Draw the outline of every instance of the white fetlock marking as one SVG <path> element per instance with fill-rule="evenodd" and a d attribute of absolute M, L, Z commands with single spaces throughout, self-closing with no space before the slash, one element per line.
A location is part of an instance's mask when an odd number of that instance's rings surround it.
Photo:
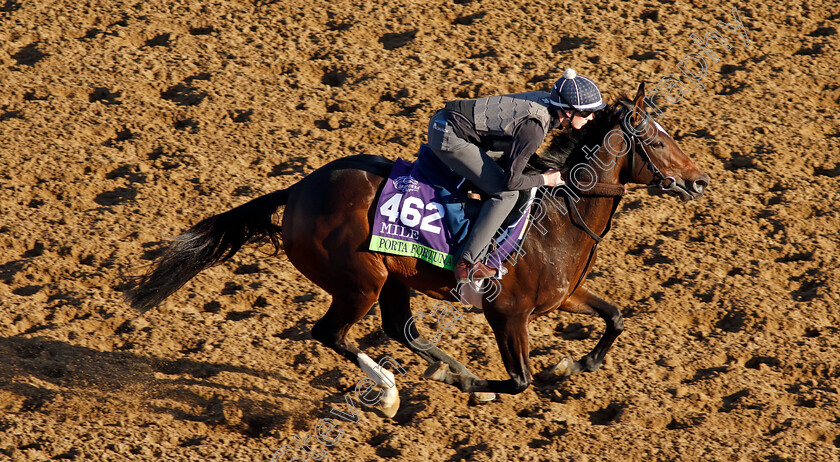
<path fill-rule="evenodd" d="M 363 353 L 359 353 L 358 358 L 359 364 L 362 369 L 377 385 L 383 392 L 381 403 L 382 407 L 387 410 L 392 409 L 396 406 L 398 407 L 399 400 L 399 396 L 395 381 L 395 376 L 391 372 L 377 364 L 369 357 Z M 394 408 L 394 413 L 397 411 Z M 393 418 L 393 415 L 388 416 Z"/>
<path fill-rule="evenodd" d="M 575 367 L 574 361 L 569 357 L 565 357 L 555 366 L 555 370 L 558 375 L 565 376 L 570 376 L 574 374 L 574 365 Z"/>
<path fill-rule="evenodd" d="M 376 363 L 364 353 L 360 353 L 358 356 L 359 364 L 363 371 L 379 386 L 385 388 L 395 388 L 395 378 L 393 374 Z"/>

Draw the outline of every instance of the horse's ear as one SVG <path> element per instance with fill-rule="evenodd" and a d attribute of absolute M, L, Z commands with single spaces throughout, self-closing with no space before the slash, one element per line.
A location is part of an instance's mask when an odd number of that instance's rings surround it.
<path fill-rule="evenodd" d="M 633 125 L 635 126 L 643 122 L 643 116 L 641 115 L 645 113 L 645 106 L 644 99 L 645 95 L 644 90 L 644 82 L 642 82 L 639 87 L 636 95 L 633 100 L 634 107 L 631 113 L 631 117 Z"/>
<path fill-rule="evenodd" d="M 645 87 L 645 83 L 641 82 L 638 89 L 633 101 L 634 105 L 642 110 L 646 109 L 644 108 Z"/>

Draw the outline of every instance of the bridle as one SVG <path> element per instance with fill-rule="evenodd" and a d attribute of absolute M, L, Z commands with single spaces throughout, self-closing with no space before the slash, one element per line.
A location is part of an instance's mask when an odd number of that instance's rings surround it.
<path fill-rule="evenodd" d="M 608 221 L 602 233 L 597 234 L 591 230 L 584 220 L 568 193 L 564 194 L 568 208 L 571 213 L 571 220 L 573 224 L 579 227 L 596 242 L 590 249 L 585 268 L 576 284 L 570 293 L 574 293 L 583 282 L 594 261 L 596 250 L 599 244 L 610 230 L 613 218 L 619 203 L 625 192 L 624 184 L 596 183 L 591 193 L 586 195 L 614 198 Z M 635 158 L 637 154 L 641 157 L 644 163 L 652 174 L 655 180 L 658 179 L 660 188 L 664 191 L 672 190 L 678 186 L 675 178 L 665 176 L 653 162 L 651 157 L 644 147 L 644 143 L 635 127 L 631 129 L 627 125 L 626 118 L 622 118 L 620 126 L 622 130 L 631 140 L 630 172 L 631 178 L 635 173 Z M 639 127 L 648 121 L 644 118 Z"/>
<path fill-rule="evenodd" d="M 640 157 L 643 163 L 642 168 L 647 168 L 651 173 L 653 177 L 651 184 L 658 180 L 658 186 L 664 191 L 671 191 L 684 190 L 672 176 L 665 176 L 653 161 L 651 156 L 641 135 L 643 125 L 648 123 L 649 117 L 646 113 L 642 121 L 637 127 L 629 126 L 627 117 L 623 116 L 620 125 L 623 132 L 631 141 L 629 166 L 631 178 L 636 174 L 636 155 Z M 617 209 L 618 203 L 625 192 L 624 185 L 598 182 L 586 191 L 582 191 L 569 182 L 565 185 L 581 196 L 612 197 L 617 199 L 613 204 L 612 214 Z M 594 233 L 588 226 L 566 190 L 564 196 L 567 202 L 568 208 L 571 213 L 571 221 L 589 235 L 596 243 L 600 243 L 609 230 L 611 223 L 611 219 L 601 234 Z M 631 108 L 625 104 L 626 109 L 633 111 L 635 107 Z M 661 129 L 658 124 L 654 124 L 657 130 Z M 560 96 L 565 103 L 565 98 Z"/>
<path fill-rule="evenodd" d="M 652 173 L 654 180 L 659 180 L 659 185 L 662 191 L 675 191 L 683 188 L 679 186 L 675 178 L 671 176 L 665 176 L 655 164 L 645 147 L 646 144 L 640 135 L 642 127 L 648 123 L 649 116 L 645 112 L 641 123 L 634 127 L 628 126 L 627 118 L 623 117 L 621 123 L 622 130 L 631 140 L 630 158 L 629 163 L 631 178 L 636 172 L 635 164 L 636 154 L 640 157 L 649 171 Z M 659 130 L 658 123 L 655 128 Z"/>
<path fill-rule="evenodd" d="M 589 252 L 585 268 L 576 284 L 570 293 L 574 293 L 583 282 L 594 261 L 595 252 L 599 244 L 610 230 L 613 216 L 617 209 L 619 203 L 625 192 L 625 188 L 623 184 L 601 183 L 595 183 L 591 189 L 584 192 L 569 182 L 564 185 L 580 196 L 609 197 L 614 198 L 608 221 L 603 232 L 599 234 L 590 229 L 579 212 L 568 189 L 562 188 L 560 190 L 566 202 L 572 224 L 580 228 L 590 236 L 595 242 Z M 680 189 L 685 190 L 677 182 L 674 177 L 665 176 L 653 161 L 638 130 L 648 121 L 649 117 L 646 113 L 645 117 L 637 127 L 629 127 L 625 116 L 620 124 L 622 130 L 631 140 L 629 165 L 631 178 L 636 174 L 635 159 L 637 154 L 644 163 L 642 168 L 646 167 L 652 173 L 654 181 L 658 179 L 659 187 L 664 191 L 668 191 Z M 531 221 L 526 232 L 530 231 Z M 656 124 L 656 130 L 662 129 Z M 570 105 L 575 112 L 574 106 Z M 573 111 L 572 120 L 575 115 Z M 630 110 L 635 110 L 630 108 L 626 106 Z"/>
<path fill-rule="evenodd" d="M 655 164 L 645 147 L 647 144 L 641 136 L 641 128 L 652 120 L 648 114 L 642 111 L 643 116 L 640 124 L 635 127 L 629 127 L 626 116 L 622 118 L 621 125 L 622 130 L 631 140 L 630 172 L 631 177 L 636 173 L 635 166 L 636 153 L 641 158 L 645 165 L 652 174 L 655 180 L 658 180 L 658 185 L 662 191 L 673 191 L 681 194 L 691 195 L 692 193 L 678 183 L 673 176 L 665 176 Z M 658 123 L 653 121 L 655 129 L 664 131 Z M 625 105 L 628 110 L 634 111 L 635 107 L 631 108 Z"/>
<path fill-rule="evenodd" d="M 659 180 L 659 185 L 662 191 L 675 191 L 678 189 L 684 189 L 679 186 L 675 178 L 671 176 L 665 176 L 658 167 L 654 164 L 650 155 L 645 148 L 646 144 L 639 134 L 640 132 L 639 128 L 648 123 L 650 116 L 642 110 L 644 116 L 640 124 L 635 127 L 628 127 L 627 117 L 622 117 L 621 124 L 622 131 L 631 139 L 631 147 L 630 168 L 631 178 L 635 173 L 635 159 L 637 154 L 641 157 L 644 163 L 652 174 L 654 178 Z M 561 114 L 572 124 L 574 118 L 577 114 L 584 115 L 574 105 L 570 104 L 563 94 L 558 92 L 559 100 L 570 108 L 572 112 L 571 118 L 565 114 L 565 108 L 561 106 L 557 112 Z M 635 111 L 635 106 L 632 108 L 625 104 L 624 107 L 631 111 Z M 659 131 L 658 123 L 655 128 Z"/>

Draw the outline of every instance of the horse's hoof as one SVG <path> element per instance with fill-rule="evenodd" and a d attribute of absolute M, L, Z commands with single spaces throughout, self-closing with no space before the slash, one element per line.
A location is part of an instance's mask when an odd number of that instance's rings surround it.
<path fill-rule="evenodd" d="M 385 416 L 389 418 L 393 418 L 397 413 L 399 409 L 400 405 L 400 400 L 398 395 L 395 401 L 389 405 L 386 405 L 384 402 L 382 405 L 381 410 Z"/>
<path fill-rule="evenodd" d="M 496 399 L 496 394 L 491 392 L 472 392 L 471 396 L 475 402 L 480 403 L 484 403 L 492 401 Z"/>
<path fill-rule="evenodd" d="M 449 370 L 448 364 L 439 361 L 430 365 L 424 373 L 424 378 L 437 381 L 444 382 Z"/>
<path fill-rule="evenodd" d="M 553 371 L 558 375 L 567 377 L 575 374 L 580 372 L 580 367 L 576 361 L 569 357 L 564 357 L 555 367 L 554 365 Z"/>

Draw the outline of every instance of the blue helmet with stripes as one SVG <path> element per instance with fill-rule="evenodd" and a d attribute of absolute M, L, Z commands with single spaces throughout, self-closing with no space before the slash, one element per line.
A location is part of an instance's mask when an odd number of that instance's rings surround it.
<path fill-rule="evenodd" d="M 574 110 L 578 112 L 585 112 L 596 111 L 602 109 L 606 106 L 602 99 L 601 94 L 596 84 L 590 79 L 579 75 L 572 69 L 567 69 L 562 77 L 556 81 L 551 90 L 549 101 L 552 105 L 563 109 Z"/>

